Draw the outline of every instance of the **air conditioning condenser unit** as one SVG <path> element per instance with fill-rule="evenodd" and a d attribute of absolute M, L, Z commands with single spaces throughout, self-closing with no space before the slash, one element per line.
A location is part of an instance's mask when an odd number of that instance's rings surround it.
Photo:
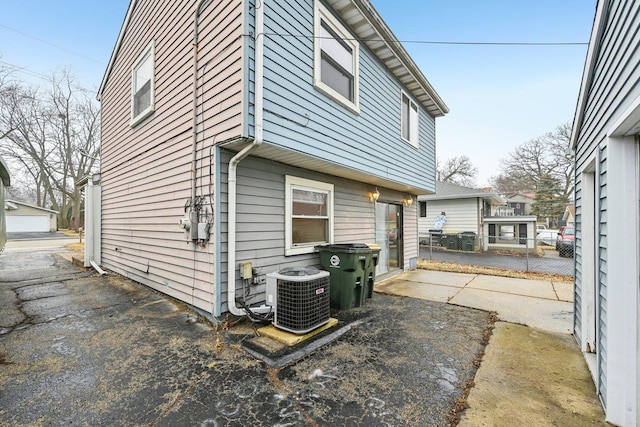
<path fill-rule="evenodd" d="M 330 318 L 330 273 L 311 267 L 288 267 L 276 273 L 267 274 L 266 293 L 266 304 L 272 306 L 274 311 L 273 325 L 280 329 L 299 334 L 303 334 L 313 330 L 329 322 Z"/>

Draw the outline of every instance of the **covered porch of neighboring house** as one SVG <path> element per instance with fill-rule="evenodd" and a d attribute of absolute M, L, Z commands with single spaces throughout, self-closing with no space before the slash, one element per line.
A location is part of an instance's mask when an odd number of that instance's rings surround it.
<path fill-rule="evenodd" d="M 484 228 L 485 232 L 483 238 L 483 250 L 497 249 L 508 250 L 535 250 L 537 244 L 536 239 L 536 216 L 492 216 L 484 218 Z"/>

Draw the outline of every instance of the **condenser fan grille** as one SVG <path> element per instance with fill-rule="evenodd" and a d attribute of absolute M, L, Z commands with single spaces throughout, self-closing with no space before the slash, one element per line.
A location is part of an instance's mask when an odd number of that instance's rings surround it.
<path fill-rule="evenodd" d="M 314 329 L 328 322 L 330 318 L 330 303 L 329 274 L 322 277 L 300 281 L 288 280 L 280 278 L 277 282 L 277 299 L 276 326 L 297 333 L 304 333 Z"/>

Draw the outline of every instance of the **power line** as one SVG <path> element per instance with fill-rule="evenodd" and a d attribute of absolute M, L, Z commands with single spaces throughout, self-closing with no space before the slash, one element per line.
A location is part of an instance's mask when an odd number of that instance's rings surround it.
<path fill-rule="evenodd" d="M 103 61 L 99 61 L 95 59 L 89 57 L 83 54 L 79 53 L 58 45 L 52 43 L 40 38 L 21 31 L 15 29 L 7 26 L 3 24 L 0 24 L 0 27 L 4 28 L 8 30 L 30 38 L 36 40 L 40 42 L 75 55 L 96 63 L 104 66 L 106 65 Z"/>
<path fill-rule="evenodd" d="M 0 61 L 0 65 L 4 65 L 10 67 L 12 72 L 19 72 L 27 75 L 33 77 L 41 79 L 51 83 L 55 80 L 50 76 L 45 75 L 29 69 L 25 66 L 20 66 L 4 61 Z M 95 90 L 88 89 L 76 84 L 71 85 L 77 90 L 93 94 Z"/>

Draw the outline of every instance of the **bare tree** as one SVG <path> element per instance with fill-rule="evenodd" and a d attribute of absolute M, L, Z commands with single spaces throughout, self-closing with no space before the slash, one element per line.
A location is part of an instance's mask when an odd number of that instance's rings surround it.
<path fill-rule="evenodd" d="M 471 187 L 475 186 L 475 181 L 478 171 L 477 167 L 472 164 L 468 156 L 464 155 L 451 158 L 447 160 L 442 164 L 438 161 L 437 170 L 437 177 L 438 181 L 454 183 L 459 185 Z"/>
<path fill-rule="evenodd" d="M 20 164 L 29 174 L 35 189 L 36 202 L 39 206 L 48 207 L 60 211 L 59 224 L 63 227 L 69 226 L 69 220 L 80 218 L 81 195 L 74 183 L 91 172 L 96 163 L 99 152 L 99 110 L 89 94 L 77 87 L 73 78 L 66 71 L 61 76 L 53 75 L 49 89 L 44 91 L 17 83 L 13 83 L 3 90 L 0 100 L 0 139 L 0 154 Z"/>
<path fill-rule="evenodd" d="M 552 132 L 526 142 L 522 144 L 501 161 L 501 173 L 491 178 L 491 184 L 497 192 L 505 194 L 519 192 L 536 192 L 542 177 L 549 176 L 555 178 L 560 182 L 561 195 L 569 196 L 573 190 L 573 158 L 567 151 L 571 132 L 571 123 L 565 123 L 560 125 Z"/>

